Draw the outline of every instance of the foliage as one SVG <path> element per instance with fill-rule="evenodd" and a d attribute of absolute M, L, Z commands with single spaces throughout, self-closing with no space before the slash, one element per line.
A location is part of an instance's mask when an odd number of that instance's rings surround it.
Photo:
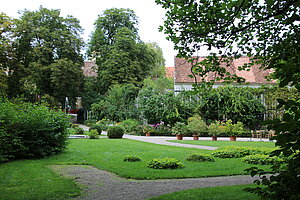
<path fill-rule="evenodd" d="M 243 128 L 244 126 L 242 122 L 238 122 L 235 124 L 232 123 L 232 120 L 228 120 L 225 124 L 225 133 L 227 133 L 229 137 L 230 136 L 236 136 L 242 134 L 244 132 L 244 128 Z"/>
<path fill-rule="evenodd" d="M 41 7 L 36 11 L 30 11 L 26 10 L 22 12 L 20 19 L 16 20 L 16 25 L 13 30 L 14 36 L 13 44 L 14 48 L 14 53 L 13 62 L 9 67 L 9 79 L 8 83 L 9 89 L 9 96 L 15 96 L 24 94 L 28 100 L 36 100 L 38 95 L 49 95 L 55 98 L 55 100 L 63 105 L 65 97 L 68 96 L 72 106 L 74 104 L 80 90 L 83 73 L 81 68 L 83 61 L 82 56 L 80 52 L 83 45 L 83 41 L 80 36 L 82 30 L 77 19 L 70 16 L 64 18 L 60 16 L 60 10 L 51 10 Z"/>
<path fill-rule="evenodd" d="M 143 126 L 143 133 L 153 133 L 155 131 L 155 127 L 152 125 L 146 124 L 144 125 Z"/>
<path fill-rule="evenodd" d="M 274 164 L 278 164 L 283 161 L 279 158 L 274 156 L 272 157 L 268 156 L 270 155 L 258 154 L 254 154 L 256 155 L 251 155 L 245 156 L 242 160 L 243 162 L 251 164 L 269 165 Z"/>
<path fill-rule="evenodd" d="M 205 161 L 209 162 L 213 162 L 215 161 L 213 157 L 211 155 L 198 153 L 193 153 L 189 155 L 186 159 L 188 161 L 207 162 Z"/>
<path fill-rule="evenodd" d="M 135 85 L 141 87 L 143 81 L 148 75 L 150 71 L 154 66 L 158 56 L 154 50 L 141 41 L 138 35 L 138 19 L 133 10 L 113 8 L 104 11 L 102 15 L 99 16 L 95 23 L 96 27 L 94 32 L 92 34 L 88 52 L 91 57 L 96 58 L 96 62 L 98 67 L 98 90 L 101 94 L 105 94 L 110 87 L 115 84 L 119 84 L 130 83 Z"/>
<path fill-rule="evenodd" d="M 141 125 L 141 122 L 139 120 L 133 119 L 127 119 L 123 121 L 118 124 L 118 126 L 122 127 L 123 128 L 125 133 L 127 134 L 131 134 L 135 132 L 137 127 L 137 126 Z"/>
<path fill-rule="evenodd" d="M 216 88 L 205 87 L 201 88 L 200 86 L 196 91 L 188 92 L 181 92 L 180 95 L 184 101 L 189 102 L 190 106 L 194 112 L 202 117 L 207 121 L 216 120 L 221 120 L 231 119 L 235 124 L 238 120 L 242 122 L 249 127 L 253 128 L 260 123 L 259 115 L 262 114 L 265 109 L 260 98 L 259 99 L 260 93 L 257 89 L 228 86 L 225 86 Z"/>
<path fill-rule="evenodd" d="M 124 161 L 130 162 L 134 162 L 141 161 L 141 158 L 138 156 L 132 155 L 128 155 L 124 157 L 123 160 Z"/>
<path fill-rule="evenodd" d="M 71 128 L 75 128 L 79 127 L 79 124 L 73 124 L 72 123 Z"/>
<path fill-rule="evenodd" d="M 225 127 L 224 123 L 219 122 L 221 121 L 215 121 L 217 122 L 211 123 L 208 127 L 208 129 L 209 135 L 214 136 L 216 136 L 220 135 L 220 134 L 225 132 Z"/>
<path fill-rule="evenodd" d="M 185 166 L 175 158 L 162 158 L 158 159 L 153 159 L 147 163 L 149 168 L 158 169 L 171 169 L 184 168 Z"/>
<path fill-rule="evenodd" d="M 151 88 L 144 88 L 138 93 L 137 103 L 139 111 L 144 119 L 146 119 L 149 124 L 156 124 L 162 122 L 167 125 L 174 125 L 178 121 L 184 122 L 186 118 L 190 116 L 190 113 L 186 107 L 186 103 L 182 101 L 171 92 L 160 93 Z"/>
<path fill-rule="evenodd" d="M 189 131 L 196 135 L 198 135 L 204 132 L 207 132 L 208 129 L 206 123 L 202 120 L 200 116 L 196 115 L 195 116 L 188 118 L 188 123 L 187 127 Z"/>
<path fill-rule="evenodd" d="M 99 132 L 95 129 L 93 129 L 88 132 L 89 139 L 98 139 L 99 137 Z"/>
<path fill-rule="evenodd" d="M 107 95 L 102 99 L 92 104 L 91 109 L 92 107 L 92 111 L 97 119 L 107 118 L 108 119 L 113 121 L 117 121 L 119 122 L 130 118 L 133 119 L 137 119 L 138 117 L 138 113 L 136 112 L 135 99 L 138 94 L 139 88 L 134 86 L 133 84 L 128 84 L 118 85 L 116 84 L 110 88 Z"/>
<path fill-rule="evenodd" d="M 164 26 L 160 28 L 168 35 L 168 39 L 172 41 L 179 52 L 179 56 L 188 58 L 204 47 L 207 47 L 209 51 L 216 49 L 220 56 L 218 57 L 216 53 L 211 53 L 206 59 L 199 63 L 194 63 L 194 71 L 204 79 L 210 73 L 214 72 L 219 75 L 217 79 L 229 79 L 232 77 L 238 81 L 243 81 L 243 79 L 230 74 L 221 65 L 222 62 L 229 63 L 234 59 L 244 55 L 250 57 L 251 63 L 238 67 L 241 69 L 248 69 L 254 64 L 261 64 L 263 69 L 273 69 L 272 79 L 277 79 L 279 87 L 290 86 L 294 86 L 300 92 L 299 64 L 300 66 L 299 49 L 299 28 L 300 24 L 299 11 L 300 5 L 298 0 L 280 1 L 282 0 L 262 1 L 253 0 L 251 1 L 215 1 L 211 0 L 197 1 L 156 0 L 156 2 L 162 5 L 167 11 Z M 281 148 L 273 154 L 277 155 L 283 152 L 285 156 L 293 155 L 284 166 L 273 165 L 271 177 L 261 176 L 263 180 L 256 183 L 268 186 L 265 188 L 260 187 L 250 190 L 264 198 L 273 199 L 299 199 L 300 193 L 296 186 L 300 184 L 299 176 L 300 172 L 299 168 L 300 164 L 300 148 L 299 143 L 300 137 L 299 122 L 300 116 L 299 112 L 300 108 L 299 99 L 284 101 L 285 100 L 278 100 L 280 107 L 284 106 L 285 111 L 291 110 L 281 118 L 270 122 L 269 128 L 275 129 L 277 143 L 275 144 Z M 265 172 L 256 168 L 252 168 L 252 175 L 259 174 L 263 175 Z"/>
<path fill-rule="evenodd" d="M 244 147 L 230 146 L 226 146 L 217 149 L 213 151 L 212 155 L 215 157 L 226 158 L 235 158 L 244 157 L 248 155 L 254 155 L 259 154 L 268 155 L 275 149 L 265 148 L 258 148 Z"/>
<path fill-rule="evenodd" d="M 80 127 L 75 127 L 74 130 L 75 131 L 74 134 L 84 134 L 84 129 Z"/>
<path fill-rule="evenodd" d="M 89 127 L 90 132 L 92 130 L 96 130 L 98 134 L 99 135 L 100 135 L 103 129 L 103 125 L 101 124 L 92 124 L 90 128 Z"/>
<path fill-rule="evenodd" d="M 18 102 L 20 103 L 14 103 L 6 101 L 1 101 L 0 104 L 0 142 L 1 146 L 0 153 L 1 157 L 6 157 L 9 159 L 36 158 L 50 156 L 61 152 L 66 148 L 67 132 L 66 130 L 69 125 L 69 121 L 65 114 L 47 109 L 47 107 L 34 105 L 33 104 Z"/>
<path fill-rule="evenodd" d="M 177 135 L 187 135 L 188 133 L 188 129 L 186 124 L 179 122 L 177 122 L 172 128 L 172 134 Z"/>
<path fill-rule="evenodd" d="M 123 128 L 122 128 L 118 126 L 112 126 L 108 128 L 107 133 L 108 138 L 122 138 L 124 134 L 124 132 Z"/>

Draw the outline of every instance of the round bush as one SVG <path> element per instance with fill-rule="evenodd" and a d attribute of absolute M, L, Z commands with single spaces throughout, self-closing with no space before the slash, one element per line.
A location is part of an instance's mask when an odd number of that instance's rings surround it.
<path fill-rule="evenodd" d="M 76 127 L 75 129 L 74 127 L 75 133 L 76 134 L 84 134 L 84 129 L 80 127 Z"/>
<path fill-rule="evenodd" d="M 88 129 L 91 130 L 96 130 L 98 133 L 100 135 L 103 129 L 103 125 L 99 124 L 92 124 L 90 128 Z"/>
<path fill-rule="evenodd" d="M 122 138 L 124 134 L 124 132 L 123 128 L 122 128 L 118 126 L 112 126 L 108 128 L 107 133 L 108 138 L 112 139 L 117 138 Z"/>
<path fill-rule="evenodd" d="M 63 151 L 66 147 L 68 134 L 67 129 L 70 124 L 69 120 L 64 113 L 52 110 L 44 106 L 36 105 L 22 102 L 14 103 L 7 101 L 0 101 L 0 123 L 1 127 L 0 142 L 0 157 L 8 159 L 33 158 L 37 158 L 49 156 Z"/>
<path fill-rule="evenodd" d="M 158 159 L 154 159 L 148 162 L 148 166 L 149 168 L 158 169 L 171 169 L 184 168 L 185 166 L 175 158 L 162 158 Z"/>
<path fill-rule="evenodd" d="M 124 157 L 123 160 L 124 161 L 130 162 L 134 162 L 141 161 L 141 158 L 138 156 L 130 155 L 128 155 Z"/>
<path fill-rule="evenodd" d="M 89 138 L 92 139 L 98 139 L 99 137 L 98 131 L 96 130 L 90 130 L 88 134 Z"/>
<path fill-rule="evenodd" d="M 213 162 L 215 161 L 213 157 L 210 155 L 197 153 L 193 153 L 189 155 L 186 160 L 189 161 L 205 162 Z"/>
<path fill-rule="evenodd" d="M 275 156 L 273 157 L 268 156 L 270 155 L 257 154 L 255 155 L 249 155 L 243 158 L 242 161 L 249 164 L 256 164 L 265 165 L 269 165 L 282 162 L 283 161 L 282 159 Z"/>

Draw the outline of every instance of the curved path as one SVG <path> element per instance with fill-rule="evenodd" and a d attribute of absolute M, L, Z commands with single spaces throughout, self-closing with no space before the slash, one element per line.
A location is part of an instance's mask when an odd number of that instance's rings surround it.
<path fill-rule="evenodd" d="M 78 200 L 141 200 L 169 193 L 188 189 L 209 187 L 237 185 L 254 183 L 253 182 L 256 178 L 250 177 L 249 175 L 229 176 L 202 178 L 156 180 L 132 180 L 119 177 L 112 173 L 89 166 L 75 165 L 69 166 L 60 165 L 56 166 L 51 166 L 52 169 L 64 176 L 71 177 L 80 184 L 84 185 L 84 194 L 74 199 Z"/>

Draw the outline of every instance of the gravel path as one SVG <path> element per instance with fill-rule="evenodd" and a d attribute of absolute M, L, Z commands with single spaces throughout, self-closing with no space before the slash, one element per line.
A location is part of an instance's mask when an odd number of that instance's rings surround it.
<path fill-rule="evenodd" d="M 203 178 L 157 180 L 153 181 L 149 180 L 132 180 L 119 177 L 112 173 L 89 166 L 75 165 L 67 166 L 69 165 L 57 165 L 50 167 L 55 171 L 61 174 L 61 175 L 74 178 L 77 183 L 84 185 L 84 195 L 76 198 L 76 200 L 141 200 L 157 196 L 164 194 L 188 189 L 220 186 L 248 184 L 252 183 L 257 178 L 253 178 L 248 175 L 230 176 Z"/>

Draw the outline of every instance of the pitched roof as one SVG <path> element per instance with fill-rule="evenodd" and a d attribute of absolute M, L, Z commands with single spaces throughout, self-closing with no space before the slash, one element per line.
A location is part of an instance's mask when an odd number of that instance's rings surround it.
<path fill-rule="evenodd" d="M 97 72 L 96 67 L 97 66 L 95 62 L 93 61 L 84 61 L 84 65 L 82 67 L 83 72 L 84 76 L 90 77 L 94 77 L 97 76 Z"/>
<path fill-rule="evenodd" d="M 166 72 L 166 76 L 169 78 L 175 79 L 174 78 L 174 74 L 175 68 L 173 67 L 165 67 Z"/>
<path fill-rule="evenodd" d="M 260 69 L 261 66 L 256 64 L 251 67 L 249 71 L 244 70 L 240 71 L 239 72 L 238 67 L 250 62 L 250 58 L 245 56 L 238 59 L 233 60 L 233 62 L 228 67 L 225 63 L 221 63 L 221 66 L 225 68 L 226 70 L 232 74 L 236 74 L 236 75 L 244 78 L 247 83 L 265 84 L 268 83 L 275 83 L 275 80 L 269 81 L 267 81 L 265 77 L 274 72 L 270 69 Z M 188 62 L 185 58 L 179 58 L 175 57 L 175 82 L 182 83 L 193 83 L 194 79 L 187 76 L 191 74 L 191 70 L 192 64 Z M 212 72 L 213 73 L 209 73 L 207 77 L 205 77 L 205 81 L 209 81 L 214 79 L 215 77 L 216 79 L 216 74 Z M 198 57 L 199 61 L 201 61 L 205 59 L 205 57 Z M 197 81 L 201 81 L 202 78 L 199 76 L 197 76 Z M 215 81 L 218 82 L 223 82 L 221 81 Z"/>

